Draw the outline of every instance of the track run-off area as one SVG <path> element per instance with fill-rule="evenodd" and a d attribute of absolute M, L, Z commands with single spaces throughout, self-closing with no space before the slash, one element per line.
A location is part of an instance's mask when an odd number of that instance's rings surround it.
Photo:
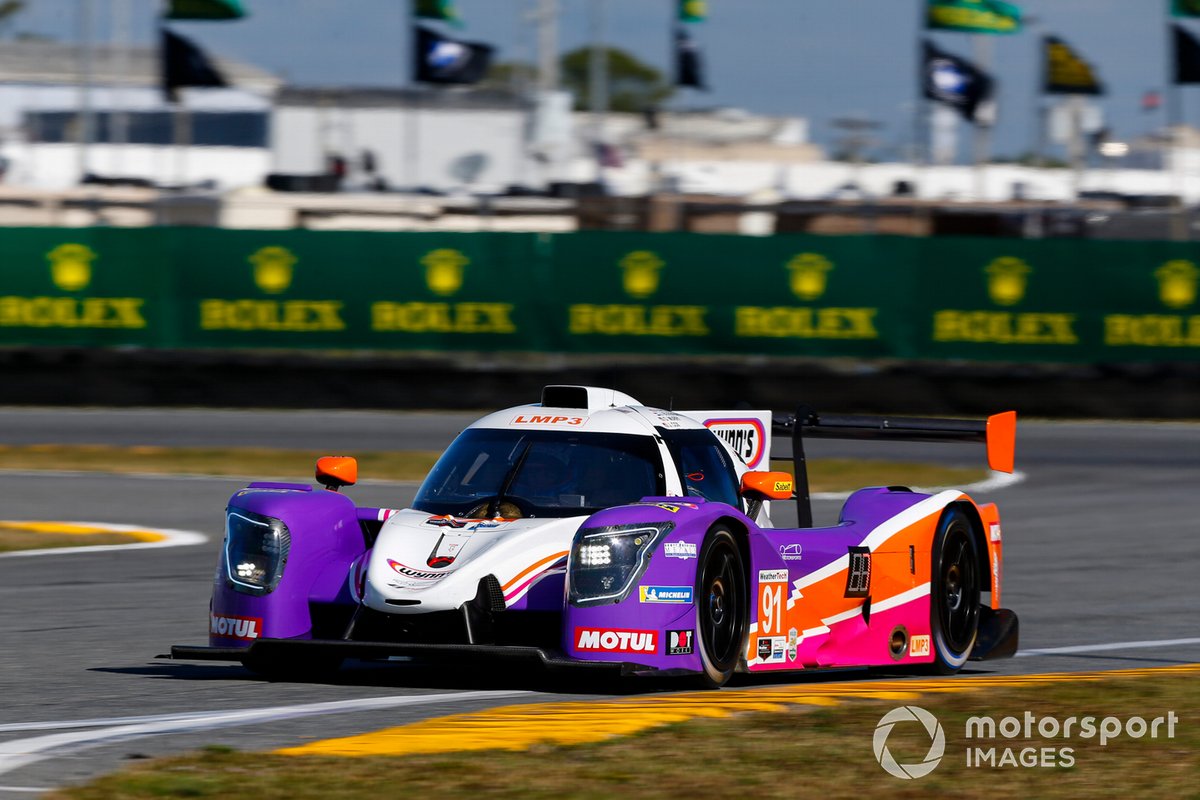
<path fill-rule="evenodd" d="M 1024 481 L 979 488 L 972 496 L 1000 504 L 1005 536 L 1005 604 L 1021 615 L 1022 650 L 1014 660 L 969 664 L 961 675 L 947 679 L 872 679 L 864 673 L 815 674 L 780 680 L 742 678 L 721 692 L 692 693 L 676 682 L 643 679 L 614 687 L 482 672 L 469 666 L 434 670 L 407 663 L 351 665 L 331 683 L 294 684 L 265 682 L 236 665 L 193 664 L 156 658 L 174 644 L 205 643 L 208 602 L 225 502 L 245 481 L 226 478 L 3 472 L 0 519 L 120 527 L 130 531 L 166 531 L 183 537 L 108 548 L 71 548 L 0 562 L 0 797 L 26 796 L 115 769 L 127 760 L 220 744 L 248 750 L 299 752 L 355 741 L 364 733 L 400 730 L 413 742 L 453 742 L 457 749 L 500 745 L 495 731 L 524 728 L 552 741 L 551 733 L 613 735 L 673 721 L 681 715 L 718 716 L 751 709 L 824 704 L 870 695 L 902 699 L 936 691 L 974 691 L 1015 682 L 1086 679 L 1081 673 L 1163 667 L 1187 669 L 1200 660 L 1199 608 L 1190 588 L 1200 555 L 1200 424 L 1021 422 L 1016 459 Z M 325 449 L 352 456 L 356 449 L 440 449 L 471 420 L 472 415 L 425 413 L 2 409 L 0 413 L 0 444 L 222 445 Z M 813 441 L 812 457 L 856 457 L 982 464 L 982 449 L 973 446 Z M 351 495 L 362 504 L 398 507 L 410 501 L 416 485 L 375 482 L 367 474 Z M 816 503 L 817 522 L 835 519 L 841 502 L 831 499 Z M 309 480 L 311 464 L 259 477 Z M 554 713 L 568 713 L 560 725 L 550 721 Z"/>

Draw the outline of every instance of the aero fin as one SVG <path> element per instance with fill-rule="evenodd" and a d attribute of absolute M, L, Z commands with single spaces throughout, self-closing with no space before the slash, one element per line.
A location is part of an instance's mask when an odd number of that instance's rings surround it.
<path fill-rule="evenodd" d="M 1015 465 L 1015 443 L 1017 415 L 1015 411 L 1008 411 L 988 417 L 986 427 L 986 443 L 989 468 L 1002 472 L 1013 473 Z"/>

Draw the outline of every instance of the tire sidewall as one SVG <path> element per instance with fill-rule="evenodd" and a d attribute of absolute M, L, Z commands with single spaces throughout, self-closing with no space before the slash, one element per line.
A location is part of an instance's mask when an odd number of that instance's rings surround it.
<path fill-rule="evenodd" d="M 946 510 L 939 522 L 933 544 L 931 562 L 932 567 L 931 582 L 931 631 L 934 650 L 934 670 L 943 674 L 951 674 L 962 668 L 969 658 L 978 634 L 979 611 L 975 611 L 975 626 L 964 649 L 958 650 L 949 642 L 941 621 L 941 605 L 946 602 L 943 585 L 942 562 L 944 546 L 951 534 L 961 530 L 966 536 L 970 561 L 974 565 L 975 589 L 965 601 L 979 605 L 982 580 L 979 574 L 978 543 L 970 521 L 966 514 L 960 510 L 951 508 Z"/>
<path fill-rule="evenodd" d="M 703 669 L 702 683 L 711 688 L 718 688 L 728 681 L 744 654 L 748 627 L 748 581 L 743 556 L 736 539 L 728 529 L 722 526 L 716 526 L 707 532 L 698 561 L 696 582 L 697 612 L 696 632 L 699 653 Z M 740 579 L 731 596 L 736 606 L 733 610 L 739 615 L 735 623 L 738 627 L 735 638 L 738 643 L 727 663 L 718 664 L 710 654 L 710 645 L 705 634 L 704 616 L 707 612 L 708 590 L 705 577 L 706 566 L 714 551 L 718 551 L 727 546 L 735 556 L 737 573 Z"/>

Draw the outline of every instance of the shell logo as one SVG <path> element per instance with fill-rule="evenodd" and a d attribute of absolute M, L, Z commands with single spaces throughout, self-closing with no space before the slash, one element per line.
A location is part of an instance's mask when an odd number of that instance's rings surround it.
<path fill-rule="evenodd" d="M 261 291 L 270 294 L 276 294 L 286 291 L 291 285 L 294 275 L 294 266 L 298 259 L 289 249 L 276 246 L 268 246 L 260 249 L 248 258 L 254 269 L 254 282 Z"/>
<path fill-rule="evenodd" d="M 51 279 L 58 288 L 64 291 L 77 291 L 86 288 L 91 281 L 92 273 L 91 262 L 97 258 L 97 254 L 84 244 L 64 243 L 45 254 L 50 263 Z"/>
<path fill-rule="evenodd" d="M 445 296 L 457 292 L 463 284 L 465 266 L 471 262 L 462 252 L 454 249 L 434 249 L 423 256 L 421 262 L 425 267 L 425 277 L 428 288 L 435 294 Z"/>
<path fill-rule="evenodd" d="M 787 264 L 787 268 L 790 272 L 790 289 L 797 298 L 806 301 L 816 300 L 823 295 L 827 288 L 827 275 L 833 268 L 833 264 L 825 257 L 816 253 L 801 253 L 792 258 Z"/>
<path fill-rule="evenodd" d="M 1174 309 L 1180 309 L 1195 303 L 1197 294 L 1197 283 L 1200 271 L 1195 264 L 1187 260 L 1174 260 L 1163 263 L 1153 274 L 1159 283 L 1159 297 L 1163 304 Z"/>
<path fill-rule="evenodd" d="M 654 293 L 658 289 L 661 275 L 661 271 L 666 263 L 653 252 L 649 251 L 633 251 L 624 256 L 619 263 L 623 271 L 623 289 L 630 295 L 636 298 L 644 298 Z"/>
<path fill-rule="evenodd" d="M 1019 303 L 1025 295 L 1029 275 L 1032 271 L 1028 264 L 1019 258 L 1011 257 L 1001 257 L 992 261 L 984 270 L 988 279 L 988 292 L 992 301 L 998 305 L 1009 306 Z"/>

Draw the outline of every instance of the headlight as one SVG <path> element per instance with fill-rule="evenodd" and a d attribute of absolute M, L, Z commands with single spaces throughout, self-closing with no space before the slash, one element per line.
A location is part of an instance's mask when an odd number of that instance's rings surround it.
<path fill-rule="evenodd" d="M 290 549 L 290 532 L 282 520 L 230 507 L 226 515 L 226 532 L 223 559 L 225 576 L 237 591 L 255 595 L 264 595 L 273 591 L 279 584 Z"/>
<path fill-rule="evenodd" d="M 582 529 L 577 533 L 573 545 L 569 571 L 569 600 L 574 605 L 590 605 L 606 602 L 617 603 L 627 596 L 635 583 L 645 572 L 650 555 L 659 541 L 673 529 L 674 523 L 667 522 Z"/>

